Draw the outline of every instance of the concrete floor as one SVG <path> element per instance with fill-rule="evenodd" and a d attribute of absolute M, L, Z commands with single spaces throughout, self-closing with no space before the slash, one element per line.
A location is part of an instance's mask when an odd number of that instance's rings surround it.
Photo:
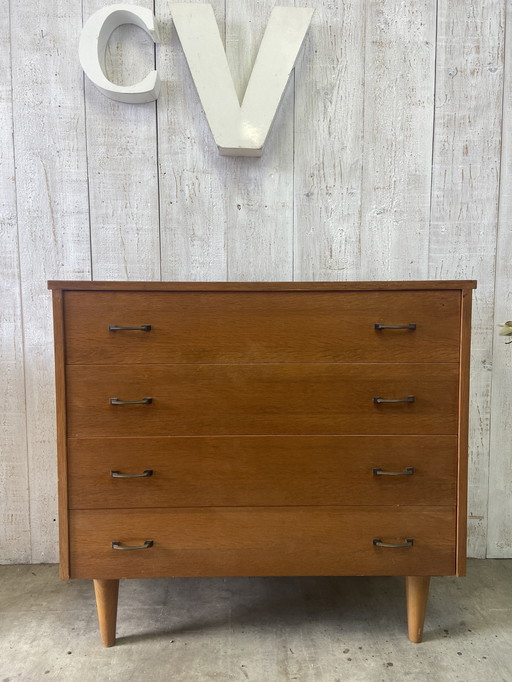
<path fill-rule="evenodd" d="M 265 578 L 128 580 L 121 582 L 117 645 L 107 650 L 100 645 L 92 586 L 89 581 L 59 582 L 56 565 L 0 566 L 0 682 L 80 681 L 167 682 L 289 682 L 401 682 L 512 682 L 512 561 L 471 560 L 466 578 L 436 578 L 432 581 L 423 644 L 416 645 L 407 641 L 403 580 L 398 578 Z"/>

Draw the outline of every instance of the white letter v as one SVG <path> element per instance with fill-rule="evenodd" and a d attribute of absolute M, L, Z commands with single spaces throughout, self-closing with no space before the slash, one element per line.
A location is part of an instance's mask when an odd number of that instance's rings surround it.
<path fill-rule="evenodd" d="M 235 156 L 261 156 L 263 146 L 309 26 L 314 10 L 309 8 L 273 7 L 241 106 L 238 99 L 217 24 L 210 4 L 200 3 L 171 3 L 171 10 L 176 29 L 212 133 L 221 154 Z"/>

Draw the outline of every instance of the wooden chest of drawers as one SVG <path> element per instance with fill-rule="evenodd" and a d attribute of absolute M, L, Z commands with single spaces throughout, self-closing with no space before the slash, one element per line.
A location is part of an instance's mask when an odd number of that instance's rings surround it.
<path fill-rule="evenodd" d="M 365 575 L 405 575 L 410 637 L 420 642 L 430 575 L 465 574 L 468 371 L 472 282 L 298 283 L 125 283 L 72 281 L 49 283 L 54 299 L 59 470 L 61 577 L 94 579 L 103 644 L 114 644 L 119 578 L 190 576 Z"/>

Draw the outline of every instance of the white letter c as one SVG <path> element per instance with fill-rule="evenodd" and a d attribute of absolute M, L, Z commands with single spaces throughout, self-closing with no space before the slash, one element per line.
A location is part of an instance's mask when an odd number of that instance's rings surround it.
<path fill-rule="evenodd" d="M 143 80 L 136 84 L 128 86 L 117 85 L 111 82 L 105 74 L 105 54 L 107 43 L 113 31 L 122 24 L 134 24 L 146 30 L 155 43 L 159 41 L 155 17 L 150 10 L 140 6 L 125 4 L 116 4 L 101 9 L 94 13 L 87 21 L 82 30 L 79 43 L 79 57 L 82 68 L 88 77 L 101 92 L 111 99 L 122 102 L 135 103 L 142 103 L 156 100 L 159 94 L 160 86 L 160 80 L 157 71 L 151 71 Z"/>

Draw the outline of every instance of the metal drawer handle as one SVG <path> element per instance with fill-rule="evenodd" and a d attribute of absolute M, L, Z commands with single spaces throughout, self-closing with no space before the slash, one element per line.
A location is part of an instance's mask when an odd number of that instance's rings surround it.
<path fill-rule="evenodd" d="M 153 540 L 146 540 L 143 545 L 133 546 L 122 545 L 120 541 L 112 541 L 112 549 L 117 550 L 136 550 L 145 549 L 149 548 L 153 546 Z"/>
<path fill-rule="evenodd" d="M 377 539 L 373 539 L 373 545 L 381 547 L 390 548 L 407 548 L 413 546 L 414 540 L 412 539 L 406 539 L 405 543 L 401 544 L 393 544 L 384 542 L 380 539 L 376 538 Z"/>
<path fill-rule="evenodd" d="M 393 476 L 406 475 L 410 475 L 414 474 L 414 467 L 408 467 L 402 471 L 385 471 L 380 468 L 373 468 L 373 474 L 383 476 Z"/>
<path fill-rule="evenodd" d="M 373 398 L 373 402 L 377 404 L 388 403 L 403 403 L 401 402 L 410 403 L 414 403 L 415 401 L 415 396 L 411 395 L 405 398 L 395 399 L 387 399 L 380 397 L 375 397 Z"/>
<path fill-rule="evenodd" d="M 111 405 L 126 405 L 147 404 L 151 404 L 153 399 L 150 397 L 146 397 L 140 400 L 130 401 L 124 401 L 117 398 L 110 398 L 109 401 Z"/>
<path fill-rule="evenodd" d="M 144 477 L 148 477 L 153 475 L 153 470 L 148 469 L 138 474 L 124 474 L 119 471 L 111 471 L 111 477 L 113 478 L 126 479 Z"/>
<path fill-rule="evenodd" d="M 416 324 L 414 323 L 403 325 L 387 325 L 383 324 L 375 323 L 374 327 L 376 330 L 393 329 L 402 329 L 415 330 L 416 328 Z"/>
<path fill-rule="evenodd" d="M 108 329 L 113 332 L 118 331 L 132 331 L 130 330 L 147 332 L 151 331 L 151 325 L 131 326 L 125 326 L 109 325 Z"/>

